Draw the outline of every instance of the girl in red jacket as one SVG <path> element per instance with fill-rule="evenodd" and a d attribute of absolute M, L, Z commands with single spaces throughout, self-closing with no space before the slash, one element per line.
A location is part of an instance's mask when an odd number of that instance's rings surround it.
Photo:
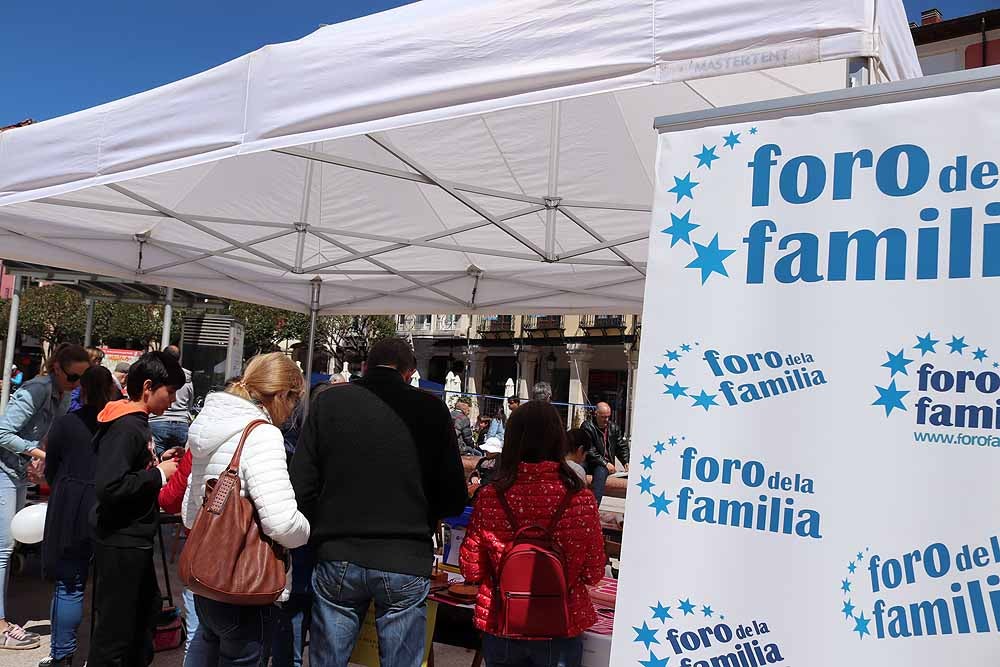
<path fill-rule="evenodd" d="M 566 433 L 557 411 L 547 402 L 531 401 L 514 410 L 507 425 L 503 451 L 492 482 L 482 487 L 476 500 L 461 552 L 462 573 L 468 581 L 480 584 L 475 613 L 475 626 L 484 633 L 483 648 L 487 666 L 578 667 L 582 659 L 582 633 L 598 620 L 586 586 L 598 584 L 604 574 L 606 559 L 597 505 L 593 495 L 565 463 Z M 569 626 L 566 636 L 539 640 L 509 639 L 499 636 L 495 578 L 502 557 L 515 532 L 499 500 L 501 492 L 507 500 L 519 526 L 547 525 L 568 494 L 572 494 L 568 507 L 552 530 L 553 542 L 562 552 L 569 593 Z"/>

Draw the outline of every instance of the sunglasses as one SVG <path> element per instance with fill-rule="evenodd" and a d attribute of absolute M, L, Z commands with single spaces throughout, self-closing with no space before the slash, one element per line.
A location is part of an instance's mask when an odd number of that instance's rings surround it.
<path fill-rule="evenodd" d="M 72 373 L 68 373 L 64 367 L 61 368 L 66 378 L 67 382 L 72 383 L 78 382 L 81 378 L 81 374 Z"/>

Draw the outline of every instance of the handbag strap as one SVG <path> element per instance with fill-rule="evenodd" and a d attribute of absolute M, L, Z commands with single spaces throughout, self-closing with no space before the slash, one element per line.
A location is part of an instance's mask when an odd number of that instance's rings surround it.
<path fill-rule="evenodd" d="M 239 443 L 227 468 L 227 472 L 238 474 L 242 451 L 246 441 L 251 432 L 258 426 L 269 424 L 266 420 L 258 419 L 250 422 L 245 428 L 240 439 Z"/>

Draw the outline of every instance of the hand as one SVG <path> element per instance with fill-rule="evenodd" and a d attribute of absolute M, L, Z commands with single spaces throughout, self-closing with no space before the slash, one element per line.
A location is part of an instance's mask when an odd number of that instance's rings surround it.
<path fill-rule="evenodd" d="M 181 447 L 175 447 L 165 451 L 161 457 L 161 461 L 165 461 L 177 458 L 180 458 L 183 454 L 185 450 Z"/>
<path fill-rule="evenodd" d="M 630 465 L 626 464 L 624 466 L 624 472 L 628 473 L 629 471 L 629 466 Z"/>
<path fill-rule="evenodd" d="M 610 474 L 614 474 L 617 472 L 616 467 L 613 463 L 610 463 L 606 464 L 607 469 Z"/>
<path fill-rule="evenodd" d="M 178 466 L 178 460 L 174 458 L 162 461 L 157 467 L 163 472 L 165 477 L 169 480 L 177 470 Z"/>
<path fill-rule="evenodd" d="M 42 449 L 37 447 L 30 450 L 28 450 L 27 454 L 34 459 L 44 461 L 46 457 L 46 452 Z"/>

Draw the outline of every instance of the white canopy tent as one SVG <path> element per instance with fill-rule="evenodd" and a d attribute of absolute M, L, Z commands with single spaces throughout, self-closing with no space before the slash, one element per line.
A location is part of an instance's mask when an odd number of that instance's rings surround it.
<path fill-rule="evenodd" d="M 849 83 L 917 77 L 920 72 L 900 0 L 779 0 L 755 4 L 740 0 L 428 0 L 322 29 L 296 42 L 272 45 L 193 77 L 79 113 L 0 133 L 0 256 L 295 309 L 324 313 L 501 312 L 640 312 L 656 144 L 652 123 L 654 116 L 844 87 Z"/>

